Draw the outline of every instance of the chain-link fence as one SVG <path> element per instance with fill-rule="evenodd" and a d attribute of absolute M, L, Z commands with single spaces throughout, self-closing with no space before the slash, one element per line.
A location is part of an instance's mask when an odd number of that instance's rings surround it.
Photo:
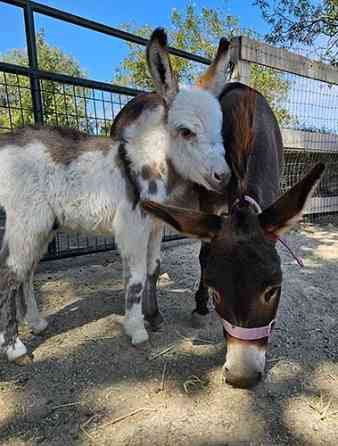
<path fill-rule="evenodd" d="M 253 86 L 262 92 L 274 109 L 282 128 L 286 159 L 282 185 L 283 190 L 289 189 L 316 161 L 324 161 L 327 166 L 326 172 L 306 212 L 306 218 L 311 221 L 338 222 L 338 70 L 291 53 L 245 38 L 237 38 L 232 41 L 234 69 L 234 78 Z M 33 2 L 21 0 L 0 0 L 22 8 L 25 18 L 29 66 L 21 66 L 0 62 L 0 132 L 9 131 L 19 126 L 36 123 L 78 128 L 94 135 L 108 135 L 114 118 L 121 108 L 140 91 L 135 89 L 39 70 L 34 27 L 34 13 L 43 14 L 134 43 L 145 45 L 146 39 Z M 114 241 L 110 238 L 58 233 L 56 240 L 50 246 L 46 258 L 50 259 L 115 249 Z M 208 59 L 171 48 L 171 53 L 204 65 L 209 63 Z M 5 221 L 3 212 L 0 216 L 0 241 Z M 167 230 L 164 239 L 169 240 L 179 237 Z"/>

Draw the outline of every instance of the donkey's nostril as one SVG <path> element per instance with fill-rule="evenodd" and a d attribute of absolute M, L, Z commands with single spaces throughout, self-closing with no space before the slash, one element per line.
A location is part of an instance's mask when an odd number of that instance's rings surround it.
<path fill-rule="evenodd" d="M 230 173 L 221 173 L 221 174 L 214 172 L 213 176 L 215 181 L 216 181 L 224 186 L 226 186 L 230 179 Z"/>
<path fill-rule="evenodd" d="M 223 194 L 228 183 L 230 179 L 230 175 L 226 173 L 224 173 L 212 172 L 212 177 L 209 179 L 212 181 L 208 181 L 209 185 L 213 191 L 218 193 Z"/>

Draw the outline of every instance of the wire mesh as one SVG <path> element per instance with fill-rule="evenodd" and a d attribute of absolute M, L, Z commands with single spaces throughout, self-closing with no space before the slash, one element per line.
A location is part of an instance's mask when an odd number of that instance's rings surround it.
<path fill-rule="evenodd" d="M 33 123 L 33 111 L 32 98 L 30 86 L 30 82 L 28 77 L 10 73 L 0 72 L 0 132 L 8 131 L 21 126 Z"/>
<path fill-rule="evenodd" d="M 262 65 L 245 62 L 245 68 L 241 72 L 241 81 L 257 89 L 267 98 L 278 120 L 282 130 L 285 158 L 285 164 L 281 186 L 283 192 L 294 185 L 315 163 L 320 161 L 326 163 L 326 170 L 305 211 L 305 220 L 312 222 L 325 222 L 338 223 L 338 85 L 304 77 Z M 271 61 L 271 53 L 266 56 Z M 288 53 L 278 52 L 281 56 Z M 279 61 L 280 66 L 284 64 Z"/>
<path fill-rule="evenodd" d="M 305 172 L 309 171 L 312 166 L 318 161 L 326 163 L 326 170 L 312 197 L 308 203 L 305 212 L 305 221 L 337 224 L 338 220 L 338 154 L 334 153 L 314 151 L 296 150 L 286 150 L 285 164 L 281 187 L 283 192 L 287 190 L 301 179 Z"/>
<path fill-rule="evenodd" d="M 267 98 L 275 113 L 282 128 L 289 128 L 296 129 L 313 133 L 334 134 L 338 134 L 338 85 L 304 77 L 269 67 L 256 64 L 250 64 L 249 68 L 242 72 L 241 77 L 242 82 L 255 88 L 259 91 Z"/>
<path fill-rule="evenodd" d="M 115 117 L 120 110 L 132 97 L 105 91 L 65 84 L 57 82 L 43 80 L 41 83 L 41 89 L 43 104 L 45 122 L 47 125 L 62 126 L 77 128 L 90 134 L 99 136 L 105 135 L 109 135 L 111 125 Z"/>

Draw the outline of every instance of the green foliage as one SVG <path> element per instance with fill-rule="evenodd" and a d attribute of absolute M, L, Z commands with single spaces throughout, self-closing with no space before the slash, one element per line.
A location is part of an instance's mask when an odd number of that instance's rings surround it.
<path fill-rule="evenodd" d="M 43 102 L 43 112 L 46 123 L 53 125 L 68 126 L 76 127 L 81 126 L 81 116 L 84 117 L 84 90 L 77 87 L 68 86 L 52 81 L 42 81 L 41 83 Z M 24 76 L 20 76 L 12 74 L 0 73 L 0 128 L 7 129 L 14 128 L 21 125 L 34 122 L 32 107 L 32 102 L 29 77 Z M 66 55 L 63 51 L 48 44 L 46 40 L 43 32 L 39 32 L 36 39 L 38 52 L 39 68 L 46 71 L 56 72 L 66 74 L 73 76 L 83 77 L 85 73 L 81 70 L 78 62 L 70 56 Z M 15 49 L 1 56 L 0 59 L 8 63 L 27 66 L 28 64 L 27 50 Z"/>
<path fill-rule="evenodd" d="M 200 11 L 192 4 L 188 4 L 183 12 L 173 8 L 171 15 L 171 24 L 167 31 L 170 46 L 203 56 L 210 59 L 214 57 L 220 38 L 225 36 L 229 39 L 242 34 L 256 39 L 258 37 L 252 30 L 241 28 L 238 19 L 233 16 L 225 14 L 222 10 L 204 7 Z M 268 98 L 281 124 L 289 123 L 292 119 L 287 110 L 282 104 L 288 93 L 288 82 L 284 79 L 282 74 L 272 70 L 257 66 L 252 69 L 252 84 Z M 129 52 L 119 68 L 114 75 L 113 82 L 146 90 L 153 89 L 153 84 L 148 73 L 144 56 L 144 48 L 129 42 Z M 171 56 L 172 65 L 180 83 L 192 83 L 195 78 L 207 68 L 205 66 L 182 58 Z M 150 36 L 153 29 L 147 25 L 140 27 L 130 24 L 124 24 L 123 29 L 146 38 Z"/>
<path fill-rule="evenodd" d="M 263 16 L 272 28 L 271 32 L 266 37 L 267 41 L 274 44 L 278 43 L 286 47 L 293 47 L 299 45 L 308 47 L 311 53 L 320 57 L 320 59 L 333 65 L 338 65 L 338 0 L 280 0 L 276 1 L 260 0 L 256 0 L 256 3 L 261 9 Z"/>
<path fill-rule="evenodd" d="M 241 33 L 253 35 L 249 30 L 241 30 L 237 18 L 224 14 L 221 10 L 203 7 L 199 13 L 194 5 L 189 4 L 183 12 L 173 8 L 171 15 L 171 26 L 167 30 L 169 42 L 170 46 L 209 58 L 213 57 L 220 38 L 225 35 L 230 38 Z M 148 74 L 144 54 L 144 48 L 129 42 L 129 54 L 123 61 L 121 65 L 114 77 L 114 81 L 124 85 L 128 85 L 145 89 L 150 89 L 154 87 Z M 177 74 L 179 82 L 191 83 L 193 79 L 199 72 L 205 70 L 205 66 L 190 61 L 179 57 L 172 56 L 172 65 L 174 70 Z M 123 24 L 122 28 L 146 38 L 149 38 L 153 28 L 147 25 L 140 27 L 130 24 Z"/>

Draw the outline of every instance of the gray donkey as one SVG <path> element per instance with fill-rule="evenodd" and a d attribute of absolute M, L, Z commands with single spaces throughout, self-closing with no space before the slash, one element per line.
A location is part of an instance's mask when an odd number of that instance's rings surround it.
<path fill-rule="evenodd" d="M 177 203 L 194 189 L 194 183 L 213 191 L 222 192 L 230 179 L 230 171 L 226 162 L 222 136 L 222 113 L 217 97 L 223 88 L 225 67 L 227 63 L 226 49 L 219 51 L 206 89 L 196 87 L 179 90 L 168 56 L 166 35 L 162 29 L 156 29 L 152 35 L 146 51 L 148 67 L 156 88 L 156 93 L 138 96 L 123 109 L 115 120 L 110 138 L 89 136 L 76 130 L 55 128 L 25 128 L 0 136 L 0 205 L 5 209 L 7 218 L 4 238 L 0 258 L 0 349 L 6 353 L 8 359 L 23 362 L 27 361 L 26 348 L 18 336 L 18 321 L 25 320 L 34 333 L 43 332 L 48 322 L 40 317 L 33 291 L 33 276 L 36 266 L 58 228 L 64 231 L 78 231 L 115 236 L 123 260 L 126 297 L 125 331 L 134 345 L 148 340 L 143 318 L 156 327 L 161 321 L 155 294 L 159 271 L 162 224 L 145 214 L 140 206 L 140 200 L 151 199 L 161 203 Z"/>

